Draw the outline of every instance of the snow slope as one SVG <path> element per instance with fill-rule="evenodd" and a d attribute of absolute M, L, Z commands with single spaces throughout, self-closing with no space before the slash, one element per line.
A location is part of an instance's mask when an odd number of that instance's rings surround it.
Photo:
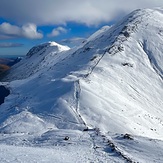
<path fill-rule="evenodd" d="M 42 44 L 31 49 L 24 60 L 17 64 L 12 69 L 3 80 L 8 83 L 12 93 L 6 98 L 5 103 L 0 106 L 0 120 L 1 142 L 9 145 L 14 144 L 15 139 L 18 145 L 23 145 L 24 139 L 28 140 L 27 146 L 37 146 L 36 139 L 40 147 L 54 144 L 53 148 L 57 148 L 55 142 L 61 142 L 55 137 L 59 131 L 59 137 L 65 136 L 70 134 L 71 139 L 75 138 L 76 146 L 71 148 L 69 153 L 76 155 L 77 146 L 85 151 L 89 150 L 90 158 L 97 162 L 100 160 L 103 162 L 111 160 L 114 162 L 123 162 L 126 160 L 132 162 L 136 161 L 143 162 L 162 162 L 163 158 L 161 155 L 163 135 L 163 102 L 162 98 L 163 94 L 163 52 L 163 9 L 146 9 L 134 11 L 112 27 L 104 27 L 91 36 L 87 41 L 80 46 L 73 49 L 54 43 Z M 134 139 L 129 143 L 124 139 L 118 139 L 115 135 L 117 132 L 119 136 L 126 133 L 133 135 Z M 95 157 L 90 154 L 97 152 L 97 148 L 99 153 Z M 90 143 L 82 144 L 86 141 L 90 141 L 93 145 L 87 145 Z M 71 158 L 66 155 L 65 158 L 72 162 Z M 14 138 L 16 133 L 19 135 L 19 139 Z M 62 145 L 59 144 L 59 148 L 63 151 Z M 11 148 L 7 146 L 2 146 L 1 148 Z M 100 153 L 106 156 L 101 158 Z M 154 147 L 148 152 L 149 147 Z M 82 152 L 82 159 L 85 159 Z M 55 144 L 51 139 L 54 138 Z M 88 157 L 84 162 L 89 160 Z M 149 153 L 156 153 L 152 155 Z"/>

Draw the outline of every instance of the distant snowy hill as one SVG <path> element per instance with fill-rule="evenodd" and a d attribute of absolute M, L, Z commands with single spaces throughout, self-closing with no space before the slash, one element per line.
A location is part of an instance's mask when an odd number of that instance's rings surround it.
<path fill-rule="evenodd" d="M 76 37 L 78 38 L 64 39 L 62 40 L 58 43 L 65 45 L 69 46 L 69 47 L 73 48 L 85 43 L 86 39 L 84 38 L 82 38 L 78 37 L 80 38 Z"/>
<path fill-rule="evenodd" d="M 0 107 L 0 142 L 7 144 L 1 148 L 9 148 L 7 145 L 15 144 L 16 145 L 29 147 L 49 147 L 58 150 L 65 151 L 64 147 L 70 149 L 72 155 L 76 155 L 73 160 L 75 162 L 80 159 L 84 162 L 89 160 L 95 162 L 122 162 L 126 161 L 133 162 L 163 162 L 162 150 L 163 138 L 163 48 L 163 9 L 145 9 L 134 11 L 112 27 L 105 26 L 94 34 L 78 47 L 71 49 L 66 46 L 60 45 L 54 42 L 46 43 L 32 48 L 24 59 L 13 67 L 2 81 L 11 90 L 11 94 L 6 98 L 4 103 Z M 69 163 L 73 159 L 66 152 L 64 157 Z M 55 159 L 59 162 L 65 162 L 56 155 Z M 80 156 L 76 153 L 79 147 L 82 151 Z"/>
<path fill-rule="evenodd" d="M 49 66 L 54 64 L 54 62 L 56 63 L 63 58 L 57 54 L 70 49 L 69 47 L 60 45 L 54 42 L 48 42 L 50 43 L 45 43 L 34 47 L 28 52 L 25 58 L 19 63 L 13 66 L 9 73 L 10 73 L 9 78 L 12 78 L 12 80 L 19 79 L 24 79 L 34 74 L 45 67 L 49 67 Z"/>

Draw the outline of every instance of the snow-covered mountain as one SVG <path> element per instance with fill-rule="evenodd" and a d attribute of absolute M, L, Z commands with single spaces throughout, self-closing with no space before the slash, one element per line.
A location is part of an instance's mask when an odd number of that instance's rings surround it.
<path fill-rule="evenodd" d="M 75 155 L 75 150 L 82 149 L 80 158 L 82 163 L 90 160 L 96 162 L 100 160 L 103 162 L 123 162 L 126 160 L 130 162 L 138 161 L 143 162 L 163 162 L 162 152 L 163 128 L 163 63 L 163 9 L 146 9 L 134 11 L 112 27 L 105 26 L 94 34 L 78 47 L 71 49 L 53 42 L 48 43 L 37 46 L 31 49 L 25 58 L 11 69 L 3 80 L 11 90 L 11 94 L 6 98 L 4 103 L 0 107 L 0 130 L 3 136 L 0 137 L 2 143 L 32 146 L 47 146 L 58 145 L 60 150 L 63 152 L 65 147 L 70 149 L 72 155 Z M 71 162 L 72 158 L 66 155 L 67 162 Z M 74 159 L 79 160 L 79 154 Z M 118 157 L 112 157 L 114 153 Z M 153 149 L 147 151 L 151 146 Z M 57 155 L 55 160 L 59 159 Z M 154 152 L 157 148 L 158 152 Z"/>
<path fill-rule="evenodd" d="M 32 75 L 35 74 L 46 67 L 49 67 L 61 60 L 62 60 L 63 56 L 57 54 L 60 53 L 60 54 L 63 52 L 70 49 L 69 47 L 60 45 L 55 42 L 48 42 L 34 47 L 29 51 L 24 59 L 19 63 L 13 66 L 14 67 L 10 70 L 9 75 L 10 80 L 20 79 L 24 79 L 27 78 Z M 9 79 L 3 79 L 6 81 Z"/>

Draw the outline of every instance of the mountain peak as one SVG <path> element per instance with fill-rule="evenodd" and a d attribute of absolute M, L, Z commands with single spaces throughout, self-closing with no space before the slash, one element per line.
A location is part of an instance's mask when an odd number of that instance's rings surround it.
<path fill-rule="evenodd" d="M 43 51 L 44 52 L 48 49 L 55 51 L 62 52 L 60 51 L 65 51 L 71 49 L 67 46 L 61 45 L 53 41 L 50 42 L 44 43 L 43 43 L 39 45 L 35 46 L 29 50 L 29 53 L 28 51 L 27 56 L 32 56 L 34 54 L 40 52 L 38 51 Z"/>

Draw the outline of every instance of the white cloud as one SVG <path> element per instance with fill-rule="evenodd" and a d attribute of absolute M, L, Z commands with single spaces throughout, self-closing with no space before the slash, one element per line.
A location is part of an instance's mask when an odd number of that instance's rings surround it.
<path fill-rule="evenodd" d="M 80 23 L 84 23 L 88 25 L 95 25 L 101 22 L 106 22 L 111 20 L 118 16 L 123 16 L 129 12 L 135 9 L 139 8 L 158 7 L 163 5 L 163 0 L 0 0 L 0 17 L 10 20 L 17 22 L 15 23 L 24 24 L 30 22 L 34 23 L 38 25 L 57 24 L 63 24 L 69 21 L 72 21 Z"/>
<path fill-rule="evenodd" d="M 40 39 L 44 36 L 42 35 L 44 34 L 37 32 L 37 26 L 34 24 L 29 23 L 25 25 L 23 25 L 21 30 L 22 36 L 26 37 L 24 38 L 35 39 Z"/>
<path fill-rule="evenodd" d="M 19 35 L 21 31 L 19 27 L 12 25 L 8 23 L 2 23 L 0 26 L 0 39 L 5 39 L 17 37 L 18 33 Z"/>
<path fill-rule="evenodd" d="M 40 39 L 44 36 L 41 33 L 37 32 L 37 26 L 35 24 L 29 23 L 20 27 L 4 22 L 5 23 L 0 24 L 0 39 L 4 39 L 17 38 L 21 38 L 36 39 Z"/>
<path fill-rule="evenodd" d="M 58 27 L 58 28 L 53 29 L 51 33 L 46 36 L 50 37 L 54 37 L 59 35 L 63 33 L 67 33 L 67 29 L 66 29 L 62 27 Z"/>

